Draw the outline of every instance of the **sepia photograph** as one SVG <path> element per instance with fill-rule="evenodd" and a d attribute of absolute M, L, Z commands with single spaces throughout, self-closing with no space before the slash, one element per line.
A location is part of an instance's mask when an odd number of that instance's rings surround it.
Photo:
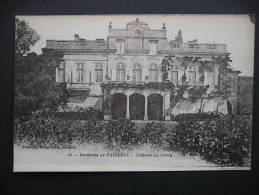
<path fill-rule="evenodd" d="M 13 172 L 85 172 L 116 171 L 179 171 L 222 170 L 251 170 L 254 64 L 255 16 L 244 14 L 115 14 L 111 15 L 15 15 L 15 22 L 14 123 Z"/>

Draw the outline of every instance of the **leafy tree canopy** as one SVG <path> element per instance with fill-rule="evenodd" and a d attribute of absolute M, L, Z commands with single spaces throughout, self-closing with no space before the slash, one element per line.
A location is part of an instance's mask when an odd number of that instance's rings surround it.
<path fill-rule="evenodd" d="M 16 35 L 15 39 L 16 43 L 16 55 L 15 78 L 15 116 L 23 116 L 29 114 L 33 111 L 39 109 L 44 106 L 55 108 L 57 108 L 57 105 L 64 101 L 66 96 L 65 88 L 64 84 L 62 85 L 55 82 L 55 76 L 56 68 L 62 60 L 63 54 L 53 50 L 43 49 L 43 54 L 39 55 L 33 52 L 31 53 L 27 53 L 30 51 L 30 47 L 34 45 L 39 39 L 37 32 L 30 28 L 29 24 L 24 21 L 20 21 L 19 19 L 16 19 Z"/>
<path fill-rule="evenodd" d="M 19 20 L 17 17 L 15 20 L 15 43 L 16 55 L 23 55 L 30 51 L 31 46 L 35 45 L 35 43 L 39 40 L 39 36 L 37 32 L 29 26 L 29 24 L 23 20 Z"/>

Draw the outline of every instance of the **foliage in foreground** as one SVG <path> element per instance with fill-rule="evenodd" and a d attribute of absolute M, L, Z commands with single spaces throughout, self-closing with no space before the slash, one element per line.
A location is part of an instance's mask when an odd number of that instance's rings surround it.
<path fill-rule="evenodd" d="M 98 121 L 93 117 L 96 112 L 95 110 L 88 110 L 85 120 L 78 120 L 65 118 L 59 113 L 57 113 L 48 109 L 43 109 L 33 113 L 28 119 L 24 120 L 17 119 L 14 121 L 15 137 L 15 143 L 22 144 L 35 148 L 43 148 L 47 147 L 54 148 L 60 148 L 69 147 L 73 144 L 90 143 L 100 143 L 109 148 L 125 149 L 129 149 L 136 145 L 146 143 L 150 143 L 156 146 L 161 146 L 162 140 L 162 133 L 166 130 L 161 123 L 153 123 L 147 124 L 143 130 L 139 132 L 136 129 L 135 124 L 132 120 L 124 119 L 112 120 L 108 122 Z"/>
<path fill-rule="evenodd" d="M 180 121 L 175 130 L 172 131 L 175 133 L 175 139 L 171 143 L 171 148 L 182 151 L 183 153 L 194 154 L 199 154 L 202 158 L 220 165 L 227 166 L 239 166 L 243 164 L 243 159 L 249 156 L 251 143 L 251 118 L 246 116 L 230 115 L 226 115 L 210 120 L 206 120 L 202 122 L 192 120 Z"/>
<path fill-rule="evenodd" d="M 208 112 L 204 113 L 190 113 L 180 114 L 176 116 L 172 116 L 172 120 L 176 121 L 180 121 L 193 120 L 201 121 L 209 119 L 215 119 L 220 117 L 224 115 L 223 114 L 219 112 Z"/>
<path fill-rule="evenodd" d="M 136 146 L 144 144 L 150 144 L 156 147 L 164 148 L 164 143 L 166 142 L 170 150 L 182 151 L 184 154 L 199 155 L 206 160 L 224 166 L 240 166 L 244 164 L 243 159 L 249 157 L 251 144 L 251 120 L 248 116 L 228 115 L 223 115 L 213 119 L 208 119 L 203 121 L 189 120 L 185 120 L 179 121 L 177 126 L 172 131 L 171 137 L 165 133 L 166 129 L 163 123 L 159 122 L 148 123 L 141 130 L 137 130 L 134 122 L 127 119 L 112 120 L 107 122 L 101 121 L 96 121 L 89 113 L 89 117 L 85 120 L 75 120 L 65 119 L 56 115 L 58 114 L 47 109 L 34 112 L 30 118 L 24 121 L 16 119 L 14 124 L 15 130 L 15 143 L 24 145 L 35 148 L 64 148 L 86 143 L 99 143 L 111 149 L 131 149 Z"/>

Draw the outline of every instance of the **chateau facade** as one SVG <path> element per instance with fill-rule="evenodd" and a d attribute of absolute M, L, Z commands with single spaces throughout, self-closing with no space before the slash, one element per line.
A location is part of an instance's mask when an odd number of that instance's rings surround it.
<path fill-rule="evenodd" d="M 149 25 L 137 19 L 128 23 L 124 29 L 114 29 L 111 22 L 108 27 L 108 35 L 106 40 L 102 39 L 90 40 L 83 39 L 76 35 L 74 36 L 74 40 L 46 40 L 46 48 L 62 51 L 64 55 L 64 62 L 60 64 L 56 71 L 56 82 L 66 82 L 69 95 L 69 99 L 68 106 L 90 107 L 94 107 L 102 111 L 105 119 L 124 117 L 136 120 L 171 120 L 171 117 L 183 113 L 188 113 L 204 111 L 205 112 L 218 110 L 224 113 L 236 111 L 237 97 L 237 84 L 239 71 L 235 71 L 228 67 L 221 68 L 223 65 L 214 59 L 227 59 L 229 55 L 226 44 L 206 43 L 200 43 L 196 40 L 185 42 L 184 43 L 180 29 L 174 40 L 167 40 L 167 32 L 165 24 L 161 24 L 161 29 L 150 29 Z M 224 97 L 218 93 L 223 85 L 223 80 L 230 81 L 229 85 L 231 90 L 228 94 L 228 97 Z M 202 96 L 196 99 L 192 99 L 194 91 L 201 90 L 206 89 Z"/>

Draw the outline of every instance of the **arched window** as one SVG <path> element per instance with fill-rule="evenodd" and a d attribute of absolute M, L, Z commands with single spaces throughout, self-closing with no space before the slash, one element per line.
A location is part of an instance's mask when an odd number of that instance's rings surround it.
<path fill-rule="evenodd" d="M 134 64 L 133 66 L 133 70 L 132 74 L 133 72 L 132 77 L 133 81 L 142 81 L 142 70 L 140 65 L 138 64 Z"/>
<path fill-rule="evenodd" d="M 125 81 L 126 70 L 126 66 L 123 64 L 121 63 L 117 65 L 116 70 L 116 80 L 119 81 Z"/>
<path fill-rule="evenodd" d="M 154 82 L 158 82 L 158 65 L 156 64 L 152 64 L 150 65 L 149 74 L 149 80 Z"/>

